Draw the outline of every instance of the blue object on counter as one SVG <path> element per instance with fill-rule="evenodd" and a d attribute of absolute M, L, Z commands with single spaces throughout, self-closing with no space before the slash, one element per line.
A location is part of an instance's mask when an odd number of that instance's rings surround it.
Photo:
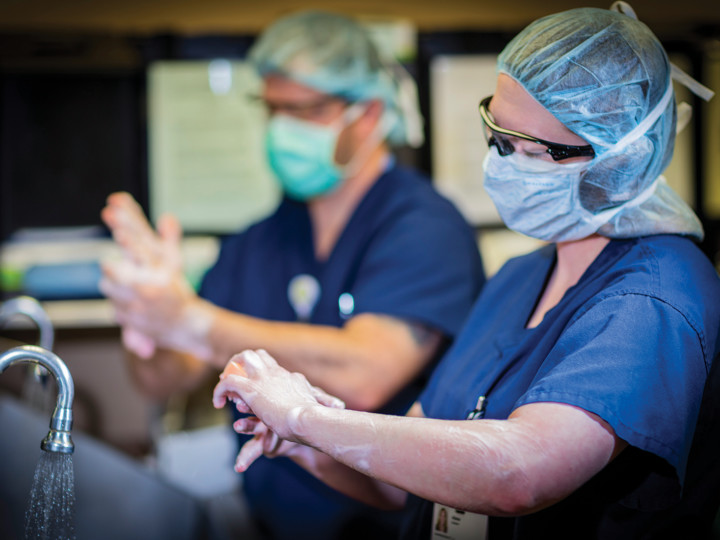
<path fill-rule="evenodd" d="M 99 298 L 103 296 L 99 289 L 99 281 L 102 274 L 99 262 L 95 261 L 54 264 L 46 264 L 31 266 L 26 270 L 23 280 L 22 288 L 25 293 L 39 300 L 80 299 L 91 298 Z"/>

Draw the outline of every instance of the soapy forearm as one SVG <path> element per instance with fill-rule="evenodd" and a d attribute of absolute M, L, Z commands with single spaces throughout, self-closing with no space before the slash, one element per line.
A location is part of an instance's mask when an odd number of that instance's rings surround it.
<path fill-rule="evenodd" d="M 427 499 L 465 510 L 494 515 L 515 515 L 539 510 L 567 496 L 600 470 L 612 458 L 615 441 L 611 433 L 583 411 L 559 404 L 536 404 L 520 408 L 509 420 L 451 421 L 420 418 L 394 417 L 354 411 L 344 411 L 315 406 L 304 409 L 293 428 L 294 438 L 373 478 Z M 553 419 L 547 421 L 548 412 Z"/>
<path fill-rule="evenodd" d="M 301 445 L 296 445 L 296 449 L 287 456 L 314 476 L 329 486 L 356 500 L 383 510 L 398 510 L 403 508 L 407 497 L 407 491 L 396 487 L 359 472 L 351 467 L 340 462 L 326 454 L 307 446 Z"/>
<path fill-rule="evenodd" d="M 142 358 L 151 359 L 158 347 L 190 354 L 220 370 L 231 356 L 241 350 L 266 347 L 288 370 L 304 372 L 312 382 L 345 400 L 351 408 L 372 410 L 381 406 L 396 393 L 422 369 L 433 355 L 440 341 L 439 334 L 427 330 L 420 340 L 412 325 L 390 317 L 365 314 L 353 318 L 342 328 L 293 322 L 289 323 L 263 320 L 222 309 L 198 297 L 180 275 L 138 265 L 128 260 L 104 264 L 105 277 L 100 284 L 104 294 L 114 302 L 117 322 L 123 327 L 123 340 L 127 348 Z"/>
<path fill-rule="evenodd" d="M 364 314 L 351 318 L 342 329 L 326 326 L 268 321 L 238 314 L 215 306 L 198 297 L 192 290 L 182 274 L 181 229 L 178 220 L 164 215 L 155 231 L 145 217 L 141 208 L 127 193 L 114 193 L 101 214 L 125 256 L 120 261 L 106 261 L 101 288 L 115 306 L 118 322 L 123 326 L 123 341 L 129 349 L 144 358 L 152 357 L 156 348 L 168 348 L 191 354 L 220 370 L 230 356 L 244 349 L 267 348 L 288 370 L 306 373 L 311 381 L 345 400 L 349 407 L 371 411 L 383 405 L 416 375 L 432 357 L 441 341 L 439 333 L 387 316 Z M 418 340 L 417 329 L 425 336 Z"/>
<path fill-rule="evenodd" d="M 603 468 L 625 445 L 601 419 L 581 409 L 558 403 L 534 403 L 519 408 L 506 420 L 449 421 L 414 417 L 399 417 L 339 409 L 328 405 L 334 403 L 321 390 L 312 387 L 302 375 L 284 370 L 266 351 L 244 351 L 234 357 L 214 389 L 213 402 L 216 407 L 224 406 L 226 398 L 234 401 L 239 411 L 255 414 L 267 428 L 282 439 L 314 448 L 358 472 L 395 487 L 457 508 L 496 515 L 512 515 L 535 511 L 564 498 Z M 311 472 L 331 482 L 339 482 L 333 486 L 349 494 L 354 494 L 346 472 L 320 468 L 319 463 L 306 462 Z M 412 414 L 423 415 L 419 406 L 411 410 Z"/>

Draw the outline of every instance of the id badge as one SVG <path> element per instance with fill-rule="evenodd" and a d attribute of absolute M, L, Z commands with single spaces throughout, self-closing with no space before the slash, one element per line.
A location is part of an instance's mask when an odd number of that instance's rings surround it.
<path fill-rule="evenodd" d="M 488 516 L 455 509 L 454 508 L 434 503 L 432 525 L 430 540 L 486 540 L 487 536 L 488 520 Z"/>

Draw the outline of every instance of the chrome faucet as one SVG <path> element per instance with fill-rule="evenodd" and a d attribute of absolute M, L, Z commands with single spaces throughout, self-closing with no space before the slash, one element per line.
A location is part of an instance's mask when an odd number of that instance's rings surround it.
<path fill-rule="evenodd" d="M 53 350 L 54 340 L 54 330 L 51 320 L 38 301 L 31 297 L 27 296 L 20 296 L 6 301 L 0 304 L 0 327 L 2 327 L 4 322 L 18 315 L 22 315 L 28 318 L 35 323 L 39 331 L 39 340 L 37 344 L 41 347 L 49 351 Z M 35 365 L 33 372 L 35 379 L 45 386 L 47 378 L 47 372 L 41 365 Z"/>
<path fill-rule="evenodd" d="M 5 321 L 16 315 L 23 315 L 32 320 L 38 328 L 39 332 L 39 340 L 37 344 L 41 347 L 47 350 L 52 350 L 54 342 L 54 332 L 51 320 L 38 301 L 29 296 L 17 296 L 0 304 L 0 326 Z"/>
<path fill-rule="evenodd" d="M 65 364 L 57 355 L 41 347 L 29 345 L 23 345 L 8 350 L 0 354 L 0 373 L 4 372 L 7 367 L 20 362 L 29 362 L 43 367 L 53 375 L 57 384 L 58 392 L 56 404 L 50 423 L 50 431 L 41 443 L 41 449 L 48 452 L 63 453 L 74 453 L 74 446 L 70 433 L 73 421 L 72 406 L 74 395 L 74 383 L 69 370 Z"/>

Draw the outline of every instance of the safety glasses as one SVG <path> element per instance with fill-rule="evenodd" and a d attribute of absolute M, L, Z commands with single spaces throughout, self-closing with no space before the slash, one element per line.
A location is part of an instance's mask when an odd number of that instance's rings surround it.
<path fill-rule="evenodd" d="M 490 102 L 493 96 L 492 95 L 480 100 L 479 107 L 480 115 L 484 124 L 484 133 L 489 146 L 496 145 L 499 155 L 504 156 L 512 154 L 515 150 L 511 139 L 520 139 L 532 142 L 545 148 L 538 153 L 540 154 L 548 153 L 555 162 L 575 157 L 594 157 L 595 153 L 591 145 L 577 146 L 551 142 L 518 132 L 502 128 L 496 124 L 488 108 Z"/>
<path fill-rule="evenodd" d="M 328 96 L 322 97 L 308 101 L 300 102 L 286 101 L 288 102 L 269 102 L 265 100 L 263 96 L 256 94 L 248 94 L 248 100 L 254 104 L 259 104 L 265 107 L 269 114 L 283 113 L 303 119 L 312 119 L 323 115 L 329 106 L 337 103 L 347 107 L 347 102 L 339 97 L 333 96 Z"/>

